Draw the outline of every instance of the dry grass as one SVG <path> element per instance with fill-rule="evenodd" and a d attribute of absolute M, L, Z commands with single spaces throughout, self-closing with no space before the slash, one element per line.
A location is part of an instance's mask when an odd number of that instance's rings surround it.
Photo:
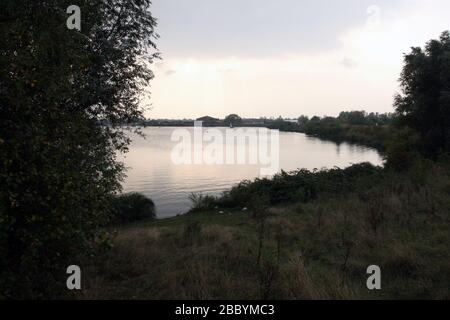
<path fill-rule="evenodd" d="M 119 230 L 112 250 L 87 263 L 85 280 L 81 298 L 208 299 L 346 299 L 411 298 L 450 299 L 450 182 L 448 169 L 433 165 L 417 180 L 417 175 L 407 176 L 387 175 L 381 184 L 343 196 L 334 197 L 326 196 L 312 203 L 270 208 L 264 230 L 261 263 L 257 264 L 258 242 L 258 223 L 247 213 L 235 212 L 231 215 L 218 215 L 214 212 L 198 212 L 182 217 Z M 377 292 L 366 290 L 366 268 L 373 264 L 380 265 L 382 272 L 382 290 Z"/>

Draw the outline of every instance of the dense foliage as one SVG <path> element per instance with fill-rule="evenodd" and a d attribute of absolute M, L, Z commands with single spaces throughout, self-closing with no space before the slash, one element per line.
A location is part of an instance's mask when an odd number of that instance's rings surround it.
<path fill-rule="evenodd" d="M 384 126 L 368 125 L 348 125 L 333 121 L 322 121 L 320 122 L 310 122 L 303 127 L 301 131 L 308 135 L 330 140 L 338 143 L 345 142 L 355 143 L 375 148 L 383 152 L 389 140 L 393 133 L 393 128 L 388 125 Z"/>
<path fill-rule="evenodd" d="M 273 179 L 258 179 L 241 183 L 219 198 L 196 194 L 191 197 L 194 207 L 191 213 L 174 219 L 160 221 L 121 230 L 112 253 L 93 267 L 87 290 L 80 297 L 175 299 L 438 299 L 449 299 L 450 223 L 450 169 L 448 156 L 440 155 L 441 161 L 430 161 L 421 157 L 425 142 L 436 152 L 448 143 L 448 137 L 438 136 L 450 128 L 440 128 L 435 113 L 446 111 L 445 94 L 436 78 L 443 79 L 449 76 L 436 69 L 435 82 L 423 96 L 414 90 L 428 85 L 424 77 L 429 59 L 425 53 L 422 61 L 424 70 L 417 69 L 402 80 L 413 84 L 411 101 L 404 97 L 405 112 L 397 112 L 401 124 L 394 129 L 392 116 L 377 115 L 369 118 L 362 112 L 341 113 L 338 118 L 300 117 L 298 124 L 277 120 L 273 125 L 282 130 L 301 131 L 334 140 L 343 139 L 387 148 L 388 166 L 381 168 L 366 164 L 358 164 L 348 168 L 317 171 L 300 170 L 276 175 Z M 382 290 L 367 290 L 367 267 L 374 264 L 380 266 L 382 273 Z M 446 61 L 448 55 L 433 62 L 438 66 Z M 422 123 L 418 111 L 429 118 Z M 427 139 L 435 134 L 438 138 L 435 143 Z M 438 99 L 441 110 L 435 110 Z M 125 280 L 122 275 L 125 271 L 129 275 Z"/>
<path fill-rule="evenodd" d="M 336 168 L 310 171 L 305 169 L 298 170 L 288 173 L 283 171 L 272 178 L 255 179 L 254 181 L 246 180 L 241 182 L 219 197 L 192 194 L 191 199 L 193 206 L 192 211 L 210 210 L 216 208 L 241 208 L 251 206 L 256 200 L 260 201 L 261 199 L 269 205 L 278 205 L 298 202 L 307 203 L 318 199 L 318 196 L 343 194 L 364 188 L 367 183 L 372 183 L 381 177 L 382 168 L 373 166 L 369 163 L 360 163 L 344 169 Z"/>
<path fill-rule="evenodd" d="M 61 0 L 28 1 L 22 0 L 2 0 L 0 9 L 0 149 L 0 296 L 17 298 L 55 296 L 65 285 L 65 272 L 68 265 L 77 264 L 79 251 L 85 252 L 97 237 L 97 227 L 103 225 L 110 217 L 110 197 L 120 189 L 119 181 L 123 167 L 116 160 L 116 151 L 126 151 L 128 141 L 122 132 L 111 126 L 98 126 L 98 120 L 105 119 L 112 125 L 143 116 L 138 102 L 143 88 L 153 76 L 149 66 L 154 58 L 155 21 L 149 10 L 150 0 L 114 0 L 76 1 L 81 9 L 81 32 L 66 28 L 66 9 L 73 2 Z"/>
<path fill-rule="evenodd" d="M 429 41 L 424 49 L 418 47 L 412 48 L 411 52 L 405 56 L 403 69 L 400 80 L 402 90 L 402 94 L 396 96 L 395 103 L 396 111 L 400 121 L 401 125 L 405 125 L 417 131 L 422 139 L 423 153 L 427 156 L 434 157 L 444 151 L 450 151 L 450 32 L 443 32 L 439 40 L 433 40 Z"/>
<path fill-rule="evenodd" d="M 297 123 L 285 121 L 280 118 L 269 123 L 268 127 L 271 129 L 276 129 L 287 132 L 301 132 L 313 136 L 333 141 L 338 143 L 345 142 L 356 143 L 372 147 L 382 151 L 386 148 L 391 137 L 394 133 L 393 125 L 394 119 L 394 115 L 390 114 L 368 113 L 364 111 L 351 111 L 349 112 L 341 112 L 338 117 L 319 117 L 317 116 L 310 118 L 306 116 L 300 116 Z"/>
<path fill-rule="evenodd" d="M 111 222 L 114 224 L 121 224 L 133 222 L 155 218 L 156 214 L 154 202 L 150 199 L 141 194 L 137 193 L 130 193 L 128 194 L 123 194 L 113 198 L 112 202 L 113 204 L 113 208 L 114 216 Z"/>
<path fill-rule="evenodd" d="M 254 213 L 254 206 L 249 206 L 248 210 L 219 208 L 200 211 L 174 218 L 155 221 L 120 229 L 112 250 L 104 257 L 96 259 L 87 273 L 85 289 L 79 292 L 80 298 L 127 299 L 372 299 L 450 299 L 450 273 L 447 272 L 450 259 L 450 203 L 449 199 L 450 175 L 449 163 L 437 163 L 424 161 L 408 172 L 400 174 L 392 170 L 374 170 L 359 166 L 347 172 L 355 182 L 361 177 L 361 184 L 350 192 L 327 193 L 317 192 L 317 199 L 304 203 L 300 197 L 292 203 L 280 203 L 267 209 L 263 229 Z M 367 290 L 367 266 L 374 264 L 380 266 L 382 273 L 382 290 Z"/>

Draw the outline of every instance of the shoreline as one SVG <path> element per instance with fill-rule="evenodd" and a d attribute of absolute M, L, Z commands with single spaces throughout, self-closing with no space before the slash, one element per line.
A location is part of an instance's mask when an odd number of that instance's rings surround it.
<path fill-rule="evenodd" d="M 400 174 L 391 170 L 358 165 L 345 171 L 332 169 L 327 173 L 303 173 L 295 177 L 278 177 L 276 183 L 251 184 L 237 190 L 227 200 L 249 200 L 249 195 L 260 190 L 269 190 L 268 195 L 276 195 L 271 204 L 255 198 L 249 202 L 248 210 L 226 207 L 218 209 L 204 207 L 176 217 L 135 222 L 114 228 L 113 249 L 106 256 L 87 263 L 87 275 L 85 289 L 78 298 L 83 299 L 100 298 L 107 299 L 127 298 L 150 299 L 233 299 L 397 299 L 399 291 L 404 299 L 418 298 L 443 299 L 449 298 L 445 281 L 436 282 L 423 279 L 442 279 L 441 271 L 450 260 L 448 212 L 444 202 L 450 174 L 450 164 L 424 161 L 411 171 Z M 375 263 L 380 266 L 385 280 L 381 291 L 368 291 L 365 285 L 366 267 Z M 303 186 L 300 193 L 279 187 L 281 182 L 290 185 L 296 180 Z M 273 281 L 261 288 L 258 283 L 270 275 L 274 276 Z M 440 200 L 428 205 L 427 198 L 429 194 Z M 280 197 L 279 190 L 284 190 L 291 198 Z M 116 278 L 124 269 L 128 276 Z M 146 290 L 149 286 L 159 290 Z"/>
<path fill-rule="evenodd" d="M 283 133 L 299 134 L 304 137 L 306 137 L 301 139 L 312 139 L 316 141 L 321 141 L 328 142 L 336 146 L 343 144 L 349 146 L 355 146 L 364 150 L 376 152 L 379 158 L 374 164 L 384 168 L 385 163 L 383 159 L 383 154 L 378 150 L 372 147 L 356 143 L 343 142 L 339 143 L 315 136 L 311 136 L 303 132 L 283 131 Z M 197 191 L 196 194 L 219 197 L 228 192 L 232 189 L 245 181 L 249 181 L 254 182 L 263 178 L 257 175 L 256 175 L 251 177 L 243 177 L 235 181 L 227 187 L 220 191 L 220 195 L 215 191 L 211 193 L 208 188 L 200 189 L 203 191 Z M 175 208 L 178 214 L 172 214 L 165 209 L 162 214 L 161 218 L 157 212 L 156 219 L 160 220 L 173 218 L 187 214 L 192 209 L 193 203 L 187 203 L 186 206 Z M 341 164 L 337 160 L 336 164 L 330 164 L 317 167 L 317 170 L 339 168 L 344 169 L 360 162 L 365 162 L 364 161 L 358 161 Z M 285 166 L 279 169 L 278 174 L 285 172 L 289 174 L 303 170 L 314 171 L 314 168 L 307 169 L 301 166 L 297 167 L 289 166 Z M 132 190 L 127 188 L 127 191 L 122 193 L 145 192 L 150 198 L 154 199 L 150 191 L 138 190 Z M 169 205 L 167 201 L 161 203 L 156 196 L 156 211 L 158 212 L 159 204 L 165 206 Z M 214 127 L 218 128 L 230 130 L 226 127 Z M 269 176 L 271 177 L 263 177 L 266 178 L 273 179 L 274 175 Z M 186 127 L 169 127 L 173 129 Z M 150 139 L 153 134 L 147 134 Z M 255 128 L 253 127 L 238 127 L 241 128 Z M 208 128 L 203 128 L 204 132 L 208 130 Z M 300 157 L 297 162 L 302 162 Z M 184 189 L 185 194 L 189 189 Z M 140 129 L 145 127 L 139 126 Z M 291 138 L 295 140 L 299 138 Z M 188 198 L 187 194 L 184 198 Z M 150 127 L 153 128 L 160 128 L 158 127 Z"/>

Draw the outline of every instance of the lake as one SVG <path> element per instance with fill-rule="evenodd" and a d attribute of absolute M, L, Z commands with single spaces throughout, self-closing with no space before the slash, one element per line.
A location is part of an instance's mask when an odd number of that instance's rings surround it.
<path fill-rule="evenodd" d="M 173 150 L 180 145 L 180 140 L 173 142 L 171 138 L 174 132 L 194 135 L 194 128 L 154 127 L 141 128 L 145 138 L 130 132 L 132 142 L 126 155 L 120 157 L 127 168 L 127 176 L 123 184 L 123 192 L 139 192 L 149 197 L 155 202 L 158 218 L 168 218 L 184 213 L 189 210 L 191 204 L 188 196 L 192 193 L 198 193 L 218 195 L 243 180 L 248 179 L 252 180 L 261 176 L 261 165 L 247 162 L 243 164 L 231 163 L 227 164 L 195 163 L 177 163 L 173 157 Z M 315 169 L 339 167 L 344 168 L 352 164 L 363 162 L 369 162 L 379 166 L 383 164 L 382 158 L 376 150 L 361 146 L 344 143 L 338 144 L 322 140 L 299 133 L 288 133 L 280 132 L 277 147 L 279 151 L 279 170 L 292 171 L 300 168 Z M 193 159 L 196 153 L 201 153 L 211 145 L 218 144 L 217 140 L 210 140 L 209 144 L 205 141 L 200 148 L 193 147 L 191 155 Z M 222 128 L 203 128 L 203 133 L 225 134 L 236 129 Z M 244 143 L 247 157 L 251 148 L 250 143 Z"/>

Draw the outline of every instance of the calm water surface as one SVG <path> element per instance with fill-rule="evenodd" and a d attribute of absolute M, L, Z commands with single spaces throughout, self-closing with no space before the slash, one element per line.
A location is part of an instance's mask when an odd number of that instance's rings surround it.
<path fill-rule="evenodd" d="M 253 179 L 260 176 L 260 167 L 256 165 L 204 165 L 175 165 L 171 158 L 171 152 L 178 142 L 171 142 L 172 132 L 178 128 L 160 127 L 149 127 L 141 129 L 146 136 L 145 139 L 135 134 L 131 134 L 132 141 L 129 152 L 122 159 L 128 169 L 126 178 L 123 185 L 125 192 L 139 192 L 151 198 L 156 204 L 158 218 L 168 218 L 184 213 L 189 209 L 191 204 L 188 198 L 190 193 L 219 194 L 245 179 Z M 280 154 L 280 169 L 291 171 L 301 168 L 312 169 L 339 167 L 343 168 L 355 163 L 364 162 L 370 162 L 376 165 L 382 165 L 382 157 L 374 150 L 369 148 L 347 144 L 337 144 L 310 137 L 299 133 L 286 133 L 280 132 L 279 138 Z M 182 128 L 192 133 L 194 128 Z M 225 133 L 225 128 L 218 128 Z M 204 148 L 209 144 L 204 143 Z"/>

